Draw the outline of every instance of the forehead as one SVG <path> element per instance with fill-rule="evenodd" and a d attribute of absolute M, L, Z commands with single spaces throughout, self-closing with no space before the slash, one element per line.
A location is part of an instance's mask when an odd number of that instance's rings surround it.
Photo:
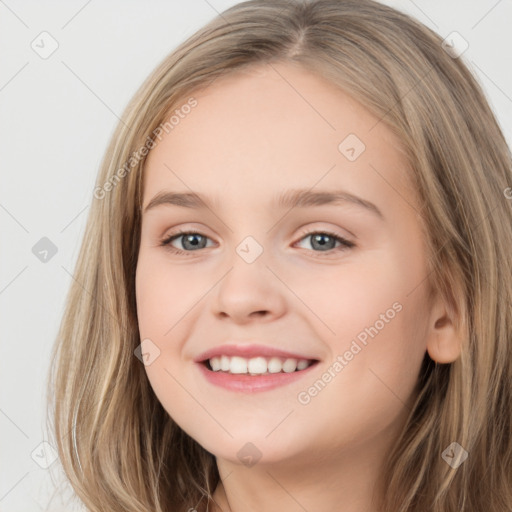
<path fill-rule="evenodd" d="M 144 204 L 161 189 L 190 189 L 211 196 L 227 196 L 242 203 L 252 197 L 260 199 L 270 191 L 290 188 L 313 187 L 318 182 L 323 188 L 345 186 L 354 190 L 363 187 L 371 194 L 373 189 L 382 188 L 383 182 L 377 173 L 383 173 L 389 181 L 399 181 L 405 170 L 405 159 L 400 147 L 400 143 L 388 128 L 353 98 L 325 79 L 296 65 L 281 63 L 277 64 L 259 64 L 217 79 L 212 85 L 191 94 L 197 103 L 193 108 L 179 109 L 187 103 L 188 97 L 173 105 L 175 120 L 179 119 L 150 152 L 144 170 Z"/>

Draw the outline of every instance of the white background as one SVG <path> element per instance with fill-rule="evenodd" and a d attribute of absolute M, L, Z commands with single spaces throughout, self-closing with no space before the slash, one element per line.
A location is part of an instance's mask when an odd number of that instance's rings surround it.
<path fill-rule="evenodd" d="M 45 384 L 51 348 L 56 335 L 83 232 L 97 172 L 108 141 L 127 102 L 152 69 L 177 45 L 220 12 L 238 2 L 225 0 L 121 1 L 77 0 L 56 2 L 0 0 L 0 151 L 2 178 L 0 193 L 0 224 L 3 236 L 0 275 L 0 305 L 2 309 L 0 423 L 0 512 L 13 512 L 79 510 L 61 503 L 71 492 L 64 487 L 57 490 L 52 501 L 53 481 L 61 478 L 58 460 L 47 469 L 40 467 L 31 456 L 31 452 L 42 454 L 40 444 L 47 437 Z M 470 44 L 463 56 L 482 84 L 508 140 L 512 141 L 512 64 L 510 54 L 512 47 L 512 2 L 508 0 L 475 0 L 462 2 L 442 0 L 404 0 L 384 2 L 414 16 L 444 37 L 456 30 Z M 58 43 L 58 48 L 48 59 L 43 59 L 30 47 L 42 31 L 48 31 Z M 43 237 L 47 237 L 57 246 L 57 253 L 44 264 L 33 254 L 32 247 Z"/>

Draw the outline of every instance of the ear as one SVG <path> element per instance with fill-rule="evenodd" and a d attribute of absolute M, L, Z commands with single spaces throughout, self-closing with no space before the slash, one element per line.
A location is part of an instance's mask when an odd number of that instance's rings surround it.
<path fill-rule="evenodd" d="M 458 359 L 461 353 L 462 343 L 462 335 L 461 330 L 457 328 L 457 324 L 453 308 L 447 308 L 443 300 L 438 296 L 431 307 L 428 327 L 427 340 L 427 351 L 432 360 L 438 363 L 451 363 Z"/>

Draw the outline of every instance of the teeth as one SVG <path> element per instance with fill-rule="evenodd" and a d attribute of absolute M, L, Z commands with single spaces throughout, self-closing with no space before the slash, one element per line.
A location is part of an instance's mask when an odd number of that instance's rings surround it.
<path fill-rule="evenodd" d="M 247 371 L 248 361 L 241 357 L 235 356 L 231 358 L 229 372 L 235 374 L 240 374 L 247 373 Z"/>
<path fill-rule="evenodd" d="M 223 371 L 229 371 L 230 365 L 230 358 L 227 356 L 223 356 L 225 355 L 221 356 L 221 368 L 219 368 Z"/>
<path fill-rule="evenodd" d="M 297 367 L 297 359 L 286 359 L 284 363 L 283 364 L 283 371 L 287 373 L 290 373 L 295 371 Z"/>
<path fill-rule="evenodd" d="M 303 370 L 309 366 L 309 365 L 308 361 L 304 360 L 299 360 L 297 365 L 297 369 L 299 370 Z"/>
<path fill-rule="evenodd" d="M 209 362 L 211 367 L 213 371 L 217 371 L 221 369 L 221 358 L 217 357 L 214 357 L 209 360 Z"/>
<path fill-rule="evenodd" d="M 243 374 L 260 375 L 268 373 L 278 373 L 282 372 L 289 373 L 306 369 L 311 363 L 307 360 L 300 360 L 293 358 L 282 359 L 278 357 L 272 357 L 268 359 L 260 356 L 249 359 L 237 356 L 230 357 L 223 355 L 209 359 L 210 368 L 214 371 L 222 371 L 234 374 Z"/>
<path fill-rule="evenodd" d="M 261 357 L 257 357 L 255 358 L 249 359 L 247 366 L 249 373 L 256 374 L 261 374 L 266 372 L 267 370 L 267 362 L 265 358 Z"/>
<path fill-rule="evenodd" d="M 273 357 L 269 360 L 268 365 L 268 369 L 269 373 L 278 373 L 282 371 L 282 360 L 276 357 Z"/>

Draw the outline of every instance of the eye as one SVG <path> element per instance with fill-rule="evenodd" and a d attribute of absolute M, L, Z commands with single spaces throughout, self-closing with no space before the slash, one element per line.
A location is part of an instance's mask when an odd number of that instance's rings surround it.
<path fill-rule="evenodd" d="M 354 243 L 346 239 L 339 234 L 327 231 L 319 231 L 309 231 L 302 234 L 301 240 L 309 239 L 312 247 L 316 250 L 312 252 L 329 253 L 343 251 L 356 246 Z M 338 247 L 334 247 L 337 241 L 340 245 Z M 323 254 L 315 254 L 315 256 L 323 256 Z"/>
<path fill-rule="evenodd" d="M 189 255 L 189 253 L 197 250 L 205 248 L 205 244 L 203 242 L 209 238 L 199 232 L 187 231 L 178 231 L 180 232 L 171 235 L 162 241 L 160 245 L 164 246 L 172 252 L 178 254 L 182 254 Z M 171 243 L 176 239 L 181 239 L 183 246 L 186 250 L 182 250 L 171 245 Z"/>
<path fill-rule="evenodd" d="M 299 241 L 310 238 L 311 242 L 312 252 L 321 253 L 314 256 L 322 256 L 322 253 L 331 253 L 346 250 L 356 245 L 340 235 L 327 231 L 309 231 L 302 234 Z M 191 255 L 192 252 L 205 248 L 208 237 L 198 232 L 182 230 L 171 235 L 162 241 L 160 245 L 165 247 L 173 253 L 183 255 Z M 182 250 L 172 245 L 175 240 L 180 240 L 185 250 Z M 338 247 L 334 246 L 339 243 Z"/>

